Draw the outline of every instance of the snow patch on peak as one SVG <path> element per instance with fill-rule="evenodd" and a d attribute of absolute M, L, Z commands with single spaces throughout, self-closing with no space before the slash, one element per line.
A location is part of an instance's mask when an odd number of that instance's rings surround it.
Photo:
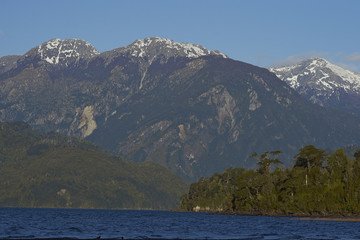
<path fill-rule="evenodd" d="M 323 83 L 325 85 L 329 85 L 323 81 L 322 80 L 324 79 L 330 82 L 330 75 L 335 75 L 339 77 L 340 77 L 340 81 L 338 83 L 336 87 L 341 86 L 346 90 L 350 90 L 351 89 L 360 91 L 360 75 L 353 72 L 349 70 L 345 69 L 326 60 L 321 58 L 313 58 L 311 64 L 306 68 L 314 72 L 318 71 L 319 72 L 323 73 L 324 77 L 318 79 L 319 83 Z M 328 88 L 334 88 L 329 86 L 328 86 Z M 324 73 L 324 72 L 328 72 L 329 74 Z"/>
<path fill-rule="evenodd" d="M 329 63 L 326 59 L 317 57 L 313 58 L 310 58 L 311 64 L 316 65 L 323 66 L 328 63 Z M 303 62 L 307 62 L 305 61 L 307 60 L 303 61 Z"/>
<path fill-rule="evenodd" d="M 61 39 L 53 39 L 49 41 L 48 41 L 46 45 L 46 48 L 49 49 L 54 49 L 58 47 L 61 42 Z"/>
<path fill-rule="evenodd" d="M 37 52 L 40 56 L 40 58 L 50 64 L 54 65 L 63 63 L 67 65 L 69 61 L 72 62 L 78 62 L 82 58 L 90 58 L 100 53 L 89 43 L 83 40 L 77 39 L 67 39 L 63 40 L 56 38 L 57 39 L 52 39 L 48 41 L 37 47 Z"/>
<path fill-rule="evenodd" d="M 146 57 L 149 53 L 158 54 L 171 55 L 192 58 L 196 58 L 207 55 L 218 55 L 227 58 L 226 55 L 218 51 L 210 51 L 200 45 L 187 43 L 179 43 L 172 40 L 165 38 L 153 37 L 151 38 L 146 38 L 141 40 L 137 40 L 125 48 L 129 50 L 131 55 L 135 57 Z"/>
<path fill-rule="evenodd" d="M 329 62 L 327 62 L 326 65 L 326 67 L 332 71 L 334 73 L 339 76 L 345 81 L 346 81 L 355 86 L 360 90 L 360 75 L 336 65 Z"/>

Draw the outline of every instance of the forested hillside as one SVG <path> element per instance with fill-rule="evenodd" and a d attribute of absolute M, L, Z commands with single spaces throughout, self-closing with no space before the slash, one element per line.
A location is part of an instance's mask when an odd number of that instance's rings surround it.
<path fill-rule="evenodd" d="M 360 215 L 360 150 L 357 150 L 353 157 L 348 157 L 342 148 L 329 155 L 324 150 L 318 149 L 310 144 L 300 149 L 299 153 L 294 158 L 294 166 L 290 169 L 284 169 L 277 157 L 280 152 L 266 152 L 260 156 L 254 153 L 252 157 L 258 158 L 258 170 L 247 170 L 240 168 L 227 170 L 221 174 L 216 174 L 209 178 L 201 178 L 198 182 L 191 185 L 189 193 L 183 196 L 180 208 L 189 211 L 218 211 L 231 213 L 277 215 L 319 216 L 334 215 Z"/>
<path fill-rule="evenodd" d="M 0 123 L 0 207 L 58 207 L 81 208 L 97 208 L 170 209 L 178 206 L 180 196 L 185 192 L 188 186 L 186 182 L 173 174 L 165 168 L 151 162 L 139 163 L 130 162 L 120 157 L 116 157 L 93 144 L 86 141 L 60 135 L 56 133 L 43 134 L 35 131 L 27 124 L 23 122 Z"/>

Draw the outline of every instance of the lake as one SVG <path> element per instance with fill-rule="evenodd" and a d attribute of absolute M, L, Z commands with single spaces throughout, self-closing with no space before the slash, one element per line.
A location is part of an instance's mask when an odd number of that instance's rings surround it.
<path fill-rule="evenodd" d="M 149 239 L 360 239 L 360 222 L 301 221 L 288 217 L 239 216 L 231 215 L 216 215 L 204 213 L 189 213 L 164 211 L 110 210 L 59 209 L 4 208 L 0 208 L 0 239 L 12 239 L 55 238 L 75 238 L 84 239 L 102 237 L 100 238 Z"/>

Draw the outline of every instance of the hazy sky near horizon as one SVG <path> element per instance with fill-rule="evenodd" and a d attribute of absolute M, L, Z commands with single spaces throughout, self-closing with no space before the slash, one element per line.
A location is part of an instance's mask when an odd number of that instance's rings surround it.
<path fill-rule="evenodd" d="M 54 38 L 78 38 L 88 41 L 97 49 L 102 52 L 128 45 L 137 39 L 156 36 L 171 39 L 175 41 L 200 44 L 210 50 L 218 50 L 226 54 L 231 58 L 264 67 L 289 64 L 311 57 L 323 57 L 334 63 L 360 73 L 360 0 L 354 0 L 201 0 L 63 0 L 59 1 L 47 0 L 0 0 L 0 57 L 15 54 L 24 54 L 32 48 Z"/>

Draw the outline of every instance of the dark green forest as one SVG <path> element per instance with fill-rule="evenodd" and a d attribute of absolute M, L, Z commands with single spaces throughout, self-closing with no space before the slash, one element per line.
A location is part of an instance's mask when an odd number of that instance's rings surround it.
<path fill-rule="evenodd" d="M 189 188 L 187 183 L 163 167 L 152 162 L 135 163 L 118 156 L 114 156 L 101 148 L 87 141 L 61 135 L 57 133 L 42 133 L 35 131 L 27 124 L 23 122 L 9 122 L 0 123 L 0 207 L 36 207 L 79 208 L 114 208 L 121 209 L 125 208 L 140 209 L 170 209 L 175 208 L 180 204 L 179 198 Z"/>
<path fill-rule="evenodd" d="M 180 209 L 187 211 L 208 211 L 224 213 L 245 214 L 311 216 L 352 216 L 360 214 L 360 150 L 357 150 L 350 158 L 343 149 L 339 149 L 330 154 L 309 144 L 301 149 L 294 157 L 294 162 L 292 168 L 285 168 L 279 159 L 280 151 L 266 152 L 260 155 L 255 153 L 251 156 L 257 159 L 258 170 L 246 170 L 242 168 L 228 169 L 223 174 L 216 174 L 208 178 L 202 178 L 197 182 L 191 185 L 188 193 L 182 197 Z"/>

